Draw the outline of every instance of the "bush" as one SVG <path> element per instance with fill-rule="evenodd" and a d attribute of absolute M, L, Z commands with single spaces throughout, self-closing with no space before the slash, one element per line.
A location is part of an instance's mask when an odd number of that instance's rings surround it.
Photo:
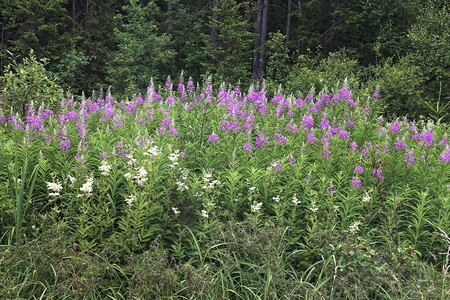
<path fill-rule="evenodd" d="M 38 105 L 44 103 L 51 107 L 55 106 L 62 93 L 61 89 L 54 78 L 47 73 L 45 66 L 48 60 L 44 59 L 37 60 L 32 50 L 28 57 L 23 59 L 22 63 L 18 63 L 15 58 L 12 58 L 12 63 L 7 66 L 5 71 L 4 76 L 0 77 L 0 106 L 6 114 L 11 109 L 23 116 L 26 114 L 27 107 L 32 101 Z"/>
<path fill-rule="evenodd" d="M 380 95 L 385 104 L 384 109 L 384 115 L 394 119 L 401 116 L 407 115 L 411 118 L 417 118 L 426 110 L 423 103 L 423 90 L 420 85 L 423 81 L 423 76 L 420 68 L 411 62 L 411 57 L 407 56 L 402 58 L 396 63 L 393 62 L 392 58 L 388 59 L 383 63 L 376 66 L 372 67 L 371 72 L 373 77 L 367 83 L 372 89 L 376 86 L 380 86 Z"/>

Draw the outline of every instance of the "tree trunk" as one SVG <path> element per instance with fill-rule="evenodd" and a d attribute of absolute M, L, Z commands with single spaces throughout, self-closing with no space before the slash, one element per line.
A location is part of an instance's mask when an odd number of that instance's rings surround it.
<path fill-rule="evenodd" d="M 258 0 L 257 7 L 257 19 L 256 23 L 255 32 L 257 36 L 255 40 L 255 52 L 253 64 L 253 76 L 255 80 L 260 80 L 264 69 L 265 63 L 265 49 L 264 49 L 267 37 L 267 33 L 268 13 L 269 0 Z"/>
<path fill-rule="evenodd" d="M 217 47 L 218 37 L 217 24 L 218 20 L 217 9 L 218 5 L 217 0 L 213 0 L 212 3 L 212 20 L 213 24 L 211 32 L 211 39 L 214 49 Z M 216 63 L 215 59 L 211 58 L 210 61 L 210 62 L 215 68 L 217 61 Z"/>
<path fill-rule="evenodd" d="M 267 38 L 267 32 L 268 16 L 269 0 L 264 0 L 264 5 L 262 18 L 261 35 L 261 53 L 259 63 L 260 76 L 261 76 L 264 70 L 266 60 L 265 53 L 265 45 Z"/>
<path fill-rule="evenodd" d="M 218 5 L 217 0 L 213 0 L 212 3 L 212 20 L 213 24 L 217 24 L 218 19 L 217 10 Z M 216 46 L 218 37 L 217 26 L 213 26 L 211 33 L 212 42 L 214 46 Z"/>
<path fill-rule="evenodd" d="M 263 11 L 262 0 L 257 0 L 257 13 L 255 25 L 255 32 L 256 36 L 254 46 L 254 51 L 253 68 L 253 78 L 258 80 L 260 79 L 259 64 L 260 55 L 261 37 L 262 14 Z"/>
<path fill-rule="evenodd" d="M 288 0 L 288 5 L 287 18 L 286 35 L 286 44 L 288 44 L 290 36 L 290 32 L 291 18 L 292 4 L 292 0 Z"/>

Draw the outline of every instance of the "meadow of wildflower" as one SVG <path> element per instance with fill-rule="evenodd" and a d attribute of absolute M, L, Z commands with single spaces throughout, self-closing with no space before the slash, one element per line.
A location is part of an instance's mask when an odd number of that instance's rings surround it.
<path fill-rule="evenodd" d="M 446 299 L 450 298 L 449 271 L 450 243 L 450 149 L 448 143 L 449 125 L 438 121 L 384 120 L 380 111 L 383 101 L 375 90 L 369 95 L 351 90 L 346 81 L 332 89 L 295 95 L 267 92 L 264 84 L 252 86 L 246 91 L 223 84 L 215 90 L 208 80 L 202 87 L 182 78 L 177 83 L 167 82 L 162 88 L 149 84 L 146 95 L 137 94 L 132 100 L 114 99 L 109 92 L 77 101 L 68 96 L 55 107 L 29 105 L 26 116 L 4 111 L 0 113 L 0 253 L 0 293 L 9 299 L 332 299 Z"/>

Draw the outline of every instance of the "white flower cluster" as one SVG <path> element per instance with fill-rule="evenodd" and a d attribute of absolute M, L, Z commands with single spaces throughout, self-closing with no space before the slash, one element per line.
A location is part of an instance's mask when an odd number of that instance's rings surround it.
<path fill-rule="evenodd" d="M 201 213 L 202 217 L 203 217 L 207 219 L 209 218 L 209 216 L 206 210 L 201 210 Z"/>
<path fill-rule="evenodd" d="M 263 204 L 262 202 L 259 202 L 253 205 L 251 205 L 251 211 L 254 213 L 258 213 L 260 210 Z"/>
<path fill-rule="evenodd" d="M 125 201 L 129 207 L 131 207 L 133 202 L 136 200 L 136 196 L 131 194 L 129 197 L 130 198 L 125 199 Z"/>
<path fill-rule="evenodd" d="M 106 160 L 103 160 L 101 166 L 99 166 L 99 170 L 100 170 L 102 175 L 104 176 L 108 176 L 110 171 L 112 167 Z"/>
<path fill-rule="evenodd" d="M 189 170 L 187 169 L 182 169 L 181 172 L 181 181 L 177 181 L 176 183 L 178 187 L 177 186 L 177 190 L 182 192 L 188 190 L 189 188 L 184 181 L 186 181 L 188 178 L 189 174 Z"/>
<path fill-rule="evenodd" d="M 296 197 L 298 196 L 294 193 L 292 200 L 292 203 L 296 205 L 300 204 L 302 202 Z"/>
<path fill-rule="evenodd" d="M 203 170 L 203 180 L 205 181 L 205 185 L 202 186 L 202 187 L 205 191 L 205 192 L 209 193 L 217 186 L 222 186 L 222 184 L 219 180 L 215 180 L 211 181 L 210 180 L 212 176 L 212 173 L 214 169 Z"/>
<path fill-rule="evenodd" d="M 175 215 L 178 216 L 179 216 L 181 212 L 177 207 L 173 207 L 171 208 Z"/>
<path fill-rule="evenodd" d="M 359 226 L 361 222 L 359 221 L 354 221 L 349 227 L 349 229 L 350 233 L 355 234 L 359 231 Z"/>
<path fill-rule="evenodd" d="M 125 173 L 124 176 L 129 182 L 132 179 L 134 179 L 136 183 L 140 186 L 142 186 L 148 179 L 147 177 L 148 173 L 145 168 L 146 167 L 140 166 L 142 167 L 136 168 L 136 175 L 132 176 L 134 175 L 130 172 Z"/>
<path fill-rule="evenodd" d="M 367 203 L 369 203 L 371 201 L 371 197 L 367 191 L 366 190 L 365 194 L 362 199 L 362 202 Z"/>
<path fill-rule="evenodd" d="M 70 187 L 71 185 L 72 189 L 77 180 L 76 178 L 71 176 L 72 175 L 68 175 L 68 178 L 71 183 Z"/>
<path fill-rule="evenodd" d="M 80 186 L 80 192 L 81 190 L 82 194 L 78 194 L 77 197 L 90 197 L 92 194 L 93 188 L 93 184 L 94 180 L 93 177 L 91 177 L 87 179 L 86 183 L 83 184 L 81 188 Z"/>
<path fill-rule="evenodd" d="M 275 196 L 277 197 L 273 197 L 273 200 L 278 203 L 280 200 L 281 199 L 279 195 Z"/>
<path fill-rule="evenodd" d="M 135 180 L 138 185 L 142 186 L 144 182 L 145 182 L 149 179 L 147 177 L 148 173 L 145 168 L 146 167 L 141 166 L 137 171 L 137 173 L 134 177 Z"/>
<path fill-rule="evenodd" d="M 148 151 L 144 152 L 143 154 L 147 156 L 149 156 L 153 158 L 156 158 L 159 154 L 160 156 L 161 152 L 156 145 L 154 146 L 149 148 Z"/>
<path fill-rule="evenodd" d="M 189 188 L 186 184 L 186 183 L 179 181 L 176 182 L 176 183 L 178 187 L 177 188 L 178 191 L 183 192 L 189 189 Z"/>
<path fill-rule="evenodd" d="M 169 167 L 173 169 L 175 169 L 175 167 L 179 164 L 178 161 L 179 156 L 178 152 L 180 152 L 177 150 L 176 149 L 174 153 L 170 153 L 168 156 L 168 158 L 171 163 L 170 165 L 169 163 Z"/>
<path fill-rule="evenodd" d="M 312 201 L 311 203 L 311 207 L 309 209 L 314 213 L 316 213 L 318 211 L 318 207 L 316 205 L 315 201 Z"/>
<path fill-rule="evenodd" d="M 60 195 L 60 193 L 59 193 L 63 188 L 63 187 L 60 183 L 52 182 L 47 182 L 47 186 L 48 190 L 52 191 L 53 192 L 49 193 L 49 196 L 54 197 L 56 197 Z"/>

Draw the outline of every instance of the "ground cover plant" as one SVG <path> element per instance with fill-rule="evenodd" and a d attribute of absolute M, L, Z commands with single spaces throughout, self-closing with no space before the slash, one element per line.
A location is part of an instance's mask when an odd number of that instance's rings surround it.
<path fill-rule="evenodd" d="M 9 110 L 0 112 L 0 239 L 0 294 L 16 299 L 86 298 L 91 299 L 339 299 L 352 298 L 375 299 L 446 299 L 450 296 L 448 279 L 450 250 L 450 151 L 448 143 L 448 124 L 430 121 L 414 121 L 403 118 L 388 122 L 380 116 L 383 101 L 376 90 L 369 95 L 352 92 L 346 81 L 332 89 L 295 95 L 267 92 L 263 82 L 245 91 L 222 84 L 216 91 L 209 80 L 202 87 L 182 78 L 173 84 L 169 78 L 163 88 L 150 84 L 145 95 L 136 94 L 133 99 L 114 99 L 109 92 L 78 101 L 66 96 L 56 108 L 28 103 L 26 116 Z"/>

